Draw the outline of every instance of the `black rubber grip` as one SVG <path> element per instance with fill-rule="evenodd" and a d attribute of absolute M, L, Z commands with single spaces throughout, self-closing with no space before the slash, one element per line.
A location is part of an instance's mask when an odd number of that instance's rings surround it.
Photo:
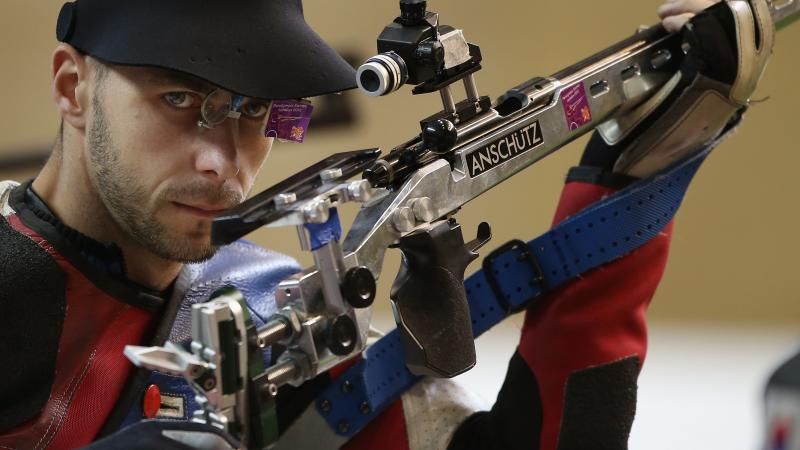
<path fill-rule="evenodd" d="M 476 357 L 469 311 L 463 283 L 466 266 L 479 255 L 465 246 L 460 226 L 453 222 L 443 221 L 435 224 L 430 228 L 404 236 L 396 246 L 403 252 L 403 261 L 390 293 L 396 322 L 400 331 L 407 367 L 415 374 L 439 377 L 452 377 L 467 371 L 475 365 Z"/>

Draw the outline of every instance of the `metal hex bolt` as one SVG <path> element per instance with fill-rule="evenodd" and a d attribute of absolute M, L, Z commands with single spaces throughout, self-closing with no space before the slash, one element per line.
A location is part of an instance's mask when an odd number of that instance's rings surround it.
<path fill-rule="evenodd" d="M 433 221 L 436 217 L 434 206 L 432 200 L 428 197 L 423 197 L 412 200 L 411 205 L 412 210 L 416 219 L 423 222 L 429 222 Z"/>
<path fill-rule="evenodd" d="M 410 207 L 400 207 L 393 213 L 391 222 L 395 229 L 399 232 L 407 232 L 412 230 L 416 224 L 416 222 L 413 211 Z"/>
<path fill-rule="evenodd" d="M 288 193 L 281 193 L 276 196 L 274 201 L 277 206 L 284 206 L 296 202 L 297 198 L 295 193 L 290 192 Z"/>
<path fill-rule="evenodd" d="M 350 424 L 346 421 L 341 421 L 337 424 L 337 428 L 340 433 L 347 433 L 349 429 Z"/>
<path fill-rule="evenodd" d="M 304 218 L 307 222 L 312 223 L 325 223 L 329 218 L 329 213 L 330 209 L 327 204 L 323 201 L 318 200 L 311 203 L 303 209 Z"/>
<path fill-rule="evenodd" d="M 302 330 L 302 326 L 300 318 L 295 310 L 291 306 L 287 306 L 280 310 L 279 314 L 283 315 L 283 317 L 287 319 L 291 327 L 292 335 L 298 335 Z"/>
<path fill-rule="evenodd" d="M 338 168 L 332 169 L 327 169 L 320 172 L 320 178 L 324 181 L 331 181 L 340 178 L 343 174 L 342 170 Z"/>
<path fill-rule="evenodd" d="M 365 415 L 369 414 L 371 412 L 371 408 L 367 402 L 365 401 L 366 402 L 362 402 L 359 408 L 360 412 Z"/>
<path fill-rule="evenodd" d="M 371 198 L 374 190 L 368 180 L 358 180 L 351 182 L 348 186 L 348 193 L 354 201 L 366 202 Z"/>
<path fill-rule="evenodd" d="M 341 391 L 344 393 L 348 393 L 352 391 L 353 389 L 353 385 L 349 380 L 345 380 L 342 385 L 341 387 Z"/>

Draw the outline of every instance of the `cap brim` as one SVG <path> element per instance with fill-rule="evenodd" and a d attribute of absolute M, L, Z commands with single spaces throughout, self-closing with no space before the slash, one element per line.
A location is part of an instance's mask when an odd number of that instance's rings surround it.
<path fill-rule="evenodd" d="M 193 0 L 81 0 L 65 6 L 59 18 L 58 38 L 82 51 L 113 64 L 157 67 L 184 72 L 236 93 L 262 99 L 284 99 L 310 97 L 356 88 L 355 70 L 306 23 L 299 0 L 216 0 L 200 2 Z"/>

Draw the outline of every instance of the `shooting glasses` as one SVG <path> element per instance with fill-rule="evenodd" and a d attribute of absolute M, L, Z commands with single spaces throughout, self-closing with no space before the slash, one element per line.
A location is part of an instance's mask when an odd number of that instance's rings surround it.
<path fill-rule="evenodd" d="M 256 119 L 262 118 L 266 119 L 267 112 L 269 111 L 270 103 L 234 94 L 222 89 L 216 89 L 207 95 L 203 101 L 200 110 L 201 114 L 201 118 L 198 122 L 198 126 L 202 128 L 211 129 L 220 124 L 226 119 L 230 118 L 238 121 L 242 114 L 249 118 Z"/>

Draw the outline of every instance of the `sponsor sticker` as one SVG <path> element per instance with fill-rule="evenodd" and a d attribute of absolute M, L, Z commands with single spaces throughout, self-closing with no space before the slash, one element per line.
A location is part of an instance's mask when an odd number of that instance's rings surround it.
<path fill-rule="evenodd" d="M 466 161 L 468 172 L 471 178 L 478 176 L 499 165 L 522 154 L 527 151 L 545 143 L 538 120 L 525 127 L 515 131 L 496 140 L 487 145 L 472 152 L 466 155 Z"/>
<path fill-rule="evenodd" d="M 591 122 L 592 118 L 589 103 L 583 83 L 581 82 L 562 90 L 560 97 L 565 113 L 568 126 L 570 130 L 576 130 L 587 123 Z"/>
<path fill-rule="evenodd" d="M 282 141 L 302 143 L 306 134 L 313 110 L 313 105 L 307 101 L 285 100 L 274 100 L 272 104 L 267 121 L 265 133 L 266 137 L 274 137 Z"/>

